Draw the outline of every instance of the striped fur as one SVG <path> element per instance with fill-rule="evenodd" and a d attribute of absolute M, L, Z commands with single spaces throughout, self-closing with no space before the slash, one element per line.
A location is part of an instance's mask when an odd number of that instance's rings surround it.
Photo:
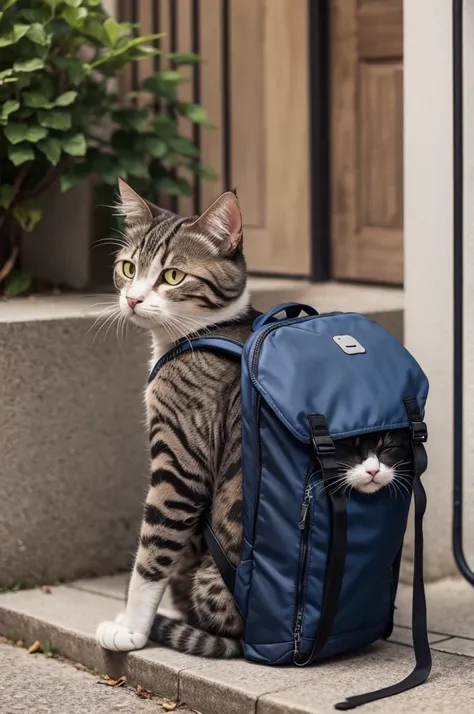
<path fill-rule="evenodd" d="M 97 634 L 100 643 L 109 649 L 128 650 L 143 646 L 147 637 L 182 652 L 209 657 L 238 657 L 243 622 L 202 539 L 202 521 L 205 510 L 211 506 L 213 528 L 231 562 L 239 563 L 242 537 L 241 511 L 242 505 L 240 422 L 240 368 L 235 363 L 198 351 L 187 353 L 166 364 L 145 392 L 150 446 L 151 479 L 145 505 L 137 554 L 128 594 L 127 609 L 115 623 L 102 623 Z M 200 331 L 229 335 L 245 340 L 250 332 L 252 319 L 246 285 L 246 269 L 242 249 L 242 222 L 235 192 L 224 193 L 201 217 L 181 218 L 144 201 L 122 182 L 120 187 L 122 207 L 128 225 L 123 245 L 116 258 L 115 277 L 122 315 L 153 333 L 153 362 L 178 339 Z M 182 621 L 155 614 L 164 591 L 168 585 Z M 162 276 L 169 269 L 182 270 L 186 275 L 181 285 L 168 286 Z M 123 275 L 123 261 L 131 261 L 136 269 L 132 280 Z M 128 306 L 127 298 L 139 301 L 133 310 Z"/>

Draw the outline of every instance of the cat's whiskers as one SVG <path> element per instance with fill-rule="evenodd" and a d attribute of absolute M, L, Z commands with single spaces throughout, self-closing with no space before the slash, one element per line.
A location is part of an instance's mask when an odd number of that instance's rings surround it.
<path fill-rule="evenodd" d="M 99 321 L 108 318 L 116 313 L 119 309 L 116 301 L 103 309 L 99 315 L 96 318 L 93 323 L 87 331 L 86 336 L 93 330 Z M 96 304 L 100 306 L 100 303 Z M 100 332 L 100 327 L 99 330 Z"/>
<path fill-rule="evenodd" d="M 122 313 L 119 307 L 117 307 L 107 315 L 102 323 L 99 327 L 94 336 L 94 344 L 102 330 L 107 326 L 113 325 L 115 321 L 119 318 Z M 98 320 L 104 317 L 104 312 L 94 323 L 94 327 Z M 105 334 L 106 338 L 108 331 L 108 326 Z"/>

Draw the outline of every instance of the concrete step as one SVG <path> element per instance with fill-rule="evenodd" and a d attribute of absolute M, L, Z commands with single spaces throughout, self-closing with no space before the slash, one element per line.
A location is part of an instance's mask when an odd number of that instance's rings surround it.
<path fill-rule="evenodd" d="M 135 545 L 148 480 L 148 447 L 144 428 L 143 387 L 147 377 L 150 349 L 147 333 L 130 328 L 125 336 L 112 325 L 94 321 L 115 299 L 114 294 L 82 296 L 78 294 L 24 298 L 0 302 L 0 467 L 0 587 L 20 582 L 27 585 L 111 574 L 128 568 Z M 402 335 L 403 291 L 384 288 L 343 285 L 334 283 L 311 285 L 305 281 L 252 279 L 250 285 L 256 307 L 263 310 L 280 302 L 293 300 L 313 303 L 320 311 L 351 310 L 371 315 L 401 339 Z"/>
<path fill-rule="evenodd" d="M 390 642 L 379 643 L 357 654 L 306 669 L 266 667 L 243 661 L 210 661 L 181 654 L 155 646 L 126 655 L 103 651 L 94 640 L 95 627 L 101 620 L 110 619 L 123 609 L 126 578 L 122 575 L 77 582 L 50 588 L 51 592 L 38 589 L 0 594 L 0 634 L 14 640 L 21 639 L 28 644 L 37 639 L 50 645 L 64 656 L 114 678 L 126 675 L 130 684 L 137 684 L 170 700 L 184 702 L 191 709 L 207 714 L 328 714 L 333 711 L 333 705 L 347 696 L 389 685 L 404 677 L 413 665 L 413 653 L 410 647 L 410 588 L 401 586 L 398 599 L 397 626 Z M 370 704 L 366 711 L 388 714 L 405 714 L 412 711 L 440 714 L 452 711 L 455 692 L 457 714 L 471 714 L 474 709 L 474 692 L 472 675 L 474 670 L 474 614 L 472 588 L 460 580 L 447 580 L 428 586 L 430 640 L 433 652 L 433 673 L 429 682 L 422 687 L 393 698 Z"/>

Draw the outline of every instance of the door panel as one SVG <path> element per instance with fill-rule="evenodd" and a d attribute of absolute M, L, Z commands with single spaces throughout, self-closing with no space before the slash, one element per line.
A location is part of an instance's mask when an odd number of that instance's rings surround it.
<path fill-rule="evenodd" d="M 308 0 L 229 0 L 229 37 L 224 37 L 223 0 L 201 0 L 197 3 L 200 51 L 203 61 L 199 69 L 201 101 L 216 128 L 200 130 L 201 159 L 220 173 L 217 182 L 201 181 L 200 200 L 202 208 L 206 207 L 226 188 L 236 187 L 243 211 L 245 252 L 250 271 L 267 274 L 308 275 L 310 270 L 309 183 L 308 20 Z M 159 42 L 162 49 L 169 50 L 172 25 L 169 2 L 156 3 L 153 17 L 152 0 L 141 0 L 133 4 L 144 35 L 152 30 L 152 21 L 166 36 Z M 177 49 L 182 53 L 192 48 L 192 8 L 197 6 L 190 0 L 173 0 Z M 179 197 L 178 212 L 185 214 L 193 213 L 193 197 Z M 132 0 L 121 0 L 121 17 L 127 20 L 132 16 Z M 142 78 L 153 70 L 152 63 L 140 62 L 137 75 Z M 230 158 L 230 186 L 225 186 L 224 167 L 226 155 Z M 193 96 L 190 84 L 182 86 L 182 98 L 188 102 Z M 180 131 L 191 136 L 191 127 L 180 121 Z M 130 87 L 131 77 L 129 72 L 124 78 L 125 89 Z M 225 48 L 228 58 L 228 87 L 226 83 Z M 224 116 L 229 115 L 228 130 Z M 167 63 L 160 58 L 161 68 Z"/>
<path fill-rule="evenodd" d="M 330 39 L 332 76 L 331 83 L 331 183 L 332 205 L 331 211 L 333 274 L 335 278 L 398 284 L 403 282 L 403 83 L 402 50 L 402 0 L 331 0 L 331 35 Z"/>

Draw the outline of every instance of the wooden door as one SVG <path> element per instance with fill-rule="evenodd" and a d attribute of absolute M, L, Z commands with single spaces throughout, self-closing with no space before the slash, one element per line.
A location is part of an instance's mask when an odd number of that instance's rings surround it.
<path fill-rule="evenodd" d="M 402 0 L 331 0 L 330 37 L 331 99 L 331 233 L 334 278 L 400 284 L 403 280 L 403 53 Z"/>
<path fill-rule="evenodd" d="M 199 189 L 200 205 L 205 208 L 224 190 L 236 186 L 243 211 L 245 252 L 250 272 L 263 274 L 308 275 L 310 270 L 309 184 L 308 19 L 308 0 L 174 0 L 158 3 L 154 0 L 121 0 L 121 16 L 128 19 L 136 15 L 144 35 L 153 29 L 167 33 L 159 45 L 164 50 L 191 51 L 198 31 L 198 50 L 203 59 L 199 72 L 200 102 L 207 110 L 215 128 L 200 130 L 199 141 L 202 159 L 219 173 L 218 181 L 201 181 Z M 185 197 L 178 200 L 178 211 L 184 215 L 193 213 L 193 197 Z M 143 60 L 138 69 L 140 79 L 153 72 L 153 60 Z M 192 100 L 192 84 L 183 85 L 181 97 L 185 100 Z M 181 133 L 192 132 L 191 126 L 182 121 Z M 227 8 L 227 23 L 222 14 Z"/>

